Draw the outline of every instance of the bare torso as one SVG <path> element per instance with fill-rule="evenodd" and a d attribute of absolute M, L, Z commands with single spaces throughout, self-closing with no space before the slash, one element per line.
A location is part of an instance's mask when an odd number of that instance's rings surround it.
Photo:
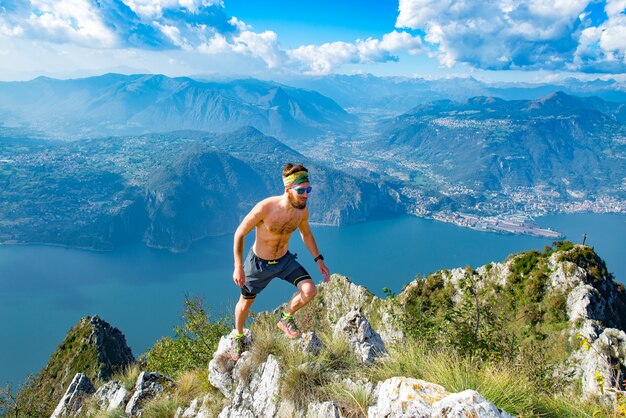
<path fill-rule="evenodd" d="M 276 196 L 268 199 L 268 205 L 269 209 L 266 216 L 255 226 L 256 237 L 253 249 L 255 254 L 259 257 L 266 260 L 274 260 L 279 258 L 286 254 L 288 250 L 288 245 L 291 235 L 299 226 L 305 217 L 308 209 L 296 209 L 292 207 L 280 196 Z"/>

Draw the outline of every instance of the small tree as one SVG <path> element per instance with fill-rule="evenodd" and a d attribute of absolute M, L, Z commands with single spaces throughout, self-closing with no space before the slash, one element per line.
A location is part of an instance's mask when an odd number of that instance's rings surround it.
<path fill-rule="evenodd" d="M 230 326 L 226 318 L 221 318 L 212 322 L 209 313 L 210 309 L 205 307 L 202 299 L 196 296 L 191 298 L 187 296 L 184 303 L 185 307 L 182 317 L 183 325 L 174 327 L 174 337 L 163 337 L 150 349 L 144 354 L 148 369 L 155 370 L 170 376 L 175 376 L 181 372 L 206 365 L 216 349 L 221 337 L 229 332 Z"/>

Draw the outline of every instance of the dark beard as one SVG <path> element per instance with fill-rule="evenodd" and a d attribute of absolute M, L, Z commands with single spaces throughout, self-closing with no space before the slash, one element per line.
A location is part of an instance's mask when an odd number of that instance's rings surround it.
<path fill-rule="evenodd" d="M 295 198 L 290 194 L 288 194 L 288 198 L 289 202 L 292 206 L 293 207 L 297 209 L 304 209 L 306 206 L 306 201 L 302 202 L 301 202 Z"/>

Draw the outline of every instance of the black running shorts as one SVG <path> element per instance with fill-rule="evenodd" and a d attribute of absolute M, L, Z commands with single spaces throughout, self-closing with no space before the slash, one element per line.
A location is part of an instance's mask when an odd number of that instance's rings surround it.
<path fill-rule="evenodd" d="M 265 260 L 257 257 L 251 248 L 244 262 L 244 270 L 246 277 L 245 285 L 242 288 L 241 293 L 245 299 L 253 299 L 269 284 L 272 279 L 278 277 L 296 286 L 302 281 L 311 278 L 307 271 L 296 261 L 297 255 L 288 252 L 282 257 L 276 260 Z"/>

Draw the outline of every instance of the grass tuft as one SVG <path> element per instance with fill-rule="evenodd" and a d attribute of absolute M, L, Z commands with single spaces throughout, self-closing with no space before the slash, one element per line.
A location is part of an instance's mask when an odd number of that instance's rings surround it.
<path fill-rule="evenodd" d="M 192 400 L 196 399 L 216 390 L 210 383 L 208 379 L 208 370 L 204 368 L 196 368 L 196 369 L 185 371 L 179 375 L 175 382 L 175 398 L 178 403 L 185 405 L 190 404 Z"/>
<path fill-rule="evenodd" d="M 112 377 L 111 380 L 119 382 L 126 390 L 131 391 L 134 387 L 136 383 L 137 379 L 141 372 L 139 364 L 134 363 L 126 366 L 121 370 L 117 371 Z"/>
<path fill-rule="evenodd" d="M 334 400 L 337 402 L 342 413 L 341 415 L 347 418 L 363 418 L 368 416 L 367 412 L 369 408 L 373 403 L 372 393 L 364 386 L 357 383 L 353 388 L 341 382 L 332 382 L 324 387 L 323 391 L 326 398 Z"/>
<path fill-rule="evenodd" d="M 141 417 L 150 418 L 170 418 L 174 416 L 178 408 L 184 406 L 174 398 L 167 396 L 162 396 L 151 399 L 147 404 Z"/>

